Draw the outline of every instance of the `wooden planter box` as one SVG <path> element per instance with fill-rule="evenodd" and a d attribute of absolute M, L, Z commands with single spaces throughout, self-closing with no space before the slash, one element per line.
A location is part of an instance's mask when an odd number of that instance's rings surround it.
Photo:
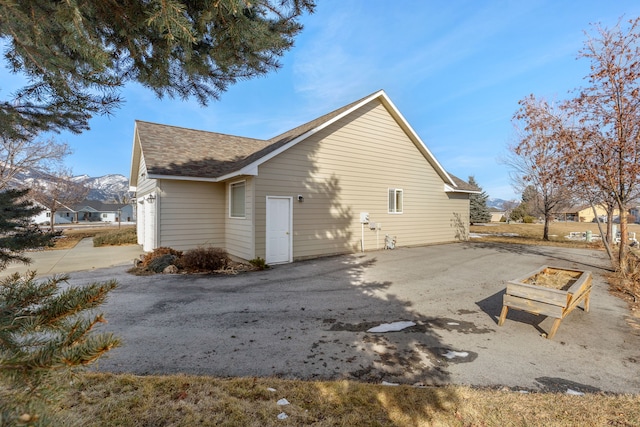
<path fill-rule="evenodd" d="M 498 325 L 502 326 L 506 318 L 509 308 L 521 310 L 534 314 L 552 317 L 556 319 L 547 337 L 551 339 L 555 335 L 562 319 L 568 315 L 580 302 L 584 300 L 584 311 L 589 312 L 589 302 L 592 285 L 591 271 L 579 270 L 544 266 L 524 277 L 507 282 L 506 292 L 503 298 L 503 306 Z"/>

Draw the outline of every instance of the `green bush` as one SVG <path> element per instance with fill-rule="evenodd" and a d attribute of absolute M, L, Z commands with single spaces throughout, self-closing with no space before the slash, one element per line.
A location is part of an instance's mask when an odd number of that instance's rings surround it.
<path fill-rule="evenodd" d="M 269 266 L 263 258 L 259 257 L 256 258 L 248 261 L 251 264 L 259 270 L 264 270 L 269 268 Z"/>
<path fill-rule="evenodd" d="M 224 249 L 212 247 L 200 247 L 202 248 L 192 249 L 185 252 L 179 261 L 179 267 L 180 267 L 189 272 L 211 272 L 224 269 L 231 263 L 231 260 Z"/>
<path fill-rule="evenodd" d="M 529 215 L 527 215 L 523 217 L 523 222 L 528 224 L 535 223 L 537 220 L 537 218 Z"/>
<path fill-rule="evenodd" d="M 502 216 L 499 221 L 500 222 L 506 222 L 507 220 L 505 216 Z"/>
<path fill-rule="evenodd" d="M 98 234 L 94 237 L 93 242 L 94 247 L 107 246 L 112 246 L 132 244 L 137 244 L 137 234 L 135 228 L 126 228 L 118 230 Z"/>

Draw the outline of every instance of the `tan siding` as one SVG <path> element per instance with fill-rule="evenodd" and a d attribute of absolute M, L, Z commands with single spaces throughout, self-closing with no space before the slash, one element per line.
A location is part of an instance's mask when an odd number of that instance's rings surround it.
<path fill-rule="evenodd" d="M 381 103 L 375 101 L 335 123 L 288 150 L 261 165 L 255 185 L 255 200 L 256 256 L 265 256 L 265 222 L 266 196 L 290 196 L 294 198 L 293 215 L 293 252 L 296 259 L 343 252 L 359 251 L 361 236 L 360 212 L 369 212 L 371 221 L 383 224 L 376 243 L 376 231 L 364 226 L 364 249 L 375 249 L 377 244 L 382 248 L 385 233 L 397 237 L 398 246 L 421 245 L 455 240 L 457 230 L 459 236 L 466 237 L 464 218 L 468 218 L 468 195 L 451 195 L 444 192 L 444 183 L 418 149 Z M 388 188 L 401 188 L 404 194 L 404 214 L 388 214 Z M 304 195 L 304 202 L 300 203 L 295 199 L 298 194 Z M 462 223 L 455 218 L 463 219 Z"/>
<path fill-rule="evenodd" d="M 160 232 L 158 246 L 166 246 L 181 250 L 191 249 L 200 246 L 209 246 L 224 247 L 224 207 L 221 203 L 224 199 L 224 185 L 220 184 L 185 181 L 159 180 L 159 192 L 157 201 L 159 210 L 158 225 Z"/>
<path fill-rule="evenodd" d="M 255 258 L 254 251 L 253 226 L 254 222 L 254 206 L 253 202 L 254 186 L 254 181 L 250 176 L 237 179 L 233 179 L 225 183 L 225 221 L 226 225 L 225 240 L 225 248 L 229 254 L 248 260 Z M 245 218 L 231 218 L 229 215 L 229 184 L 245 180 Z"/>
<path fill-rule="evenodd" d="M 140 160 L 140 164 L 138 170 L 138 183 L 136 189 L 137 197 L 141 197 L 153 191 L 157 185 L 157 180 L 147 178 L 146 167 L 144 156 L 141 155 Z"/>

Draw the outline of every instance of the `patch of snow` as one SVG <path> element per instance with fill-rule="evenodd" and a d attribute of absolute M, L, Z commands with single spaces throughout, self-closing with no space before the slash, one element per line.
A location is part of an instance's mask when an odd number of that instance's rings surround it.
<path fill-rule="evenodd" d="M 416 325 L 416 323 L 409 321 L 400 321 L 398 322 L 386 323 L 369 329 L 367 332 L 374 333 L 379 333 L 399 331 L 407 328 Z"/>
<path fill-rule="evenodd" d="M 277 418 L 280 420 L 284 420 L 288 418 L 288 415 L 285 413 L 283 412 L 279 414 L 278 413 Z"/>
<path fill-rule="evenodd" d="M 460 324 L 457 322 L 448 322 L 447 325 L 455 326 L 459 326 Z"/>
<path fill-rule="evenodd" d="M 459 357 L 463 358 L 468 357 L 469 353 L 468 352 L 464 352 L 452 351 L 451 350 L 446 353 L 442 355 L 444 357 L 448 359 L 452 359 L 458 357 Z"/>
<path fill-rule="evenodd" d="M 383 380 L 381 384 L 385 386 L 397 386 L 400 384 L 396 383 L 395 383 L 384 381 Z"/>
<path fill-rule="evenodd" d="M 277 401 L 277 405 L 281 406 L 288 405 L 291 403 L 285 398 L 283 398 Z"/>
<path fill-rule="evenodd" d="M 582 396 L 585 394 L 582 392 L 570 389 L 567 389 L 566 394 L 571 395 L 578 396 Z"/>
<path fill-rule="evenodd" d="M 275 392 L 276 392 L 276 389 L 270 387 L 266 389 L 268 390 L 266 391 Z"/>

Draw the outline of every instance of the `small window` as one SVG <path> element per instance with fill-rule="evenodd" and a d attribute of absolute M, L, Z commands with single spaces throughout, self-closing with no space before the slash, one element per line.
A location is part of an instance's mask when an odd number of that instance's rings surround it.
<path fill-rule="evenodd" d="M 388 213 L 403 213 L 403 189 L 395 189 L 391 188 L 393 189 L 389 189 L 388 200 Z"/>
<path fill-rule="evenodd" d="M 46 212 L 46 217 L 51 217 L 51 213 L 50 212 Z"/>
<path fill-rule="evenodd" d="M 102 216 L 102 218 L 106 218 L 109 216 L 105 213 L 103 213 Z"/>
<path fill-rule="evenodd" d="M 245 218 L 245 181 L 230 184 L 230 217 L 235 218 Z"/>

